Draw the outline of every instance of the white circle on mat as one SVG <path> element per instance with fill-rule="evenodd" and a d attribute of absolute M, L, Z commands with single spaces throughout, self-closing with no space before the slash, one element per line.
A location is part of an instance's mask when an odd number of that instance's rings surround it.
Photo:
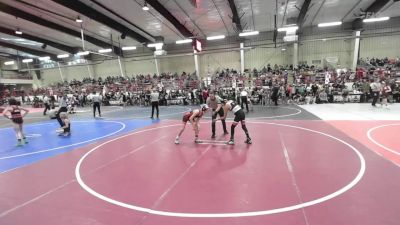
<path fill-rule="evenodd" d="M 376 141 L 377 140 L 373 139 L 371 133 L 375 130 L 383 127 L 396 126 L 400 126 L 400 124 L 388 124 L 384 125 L 378 126 L 372 128 L 367 131 L 367 136 L 369 140 L 373 142 L 373 143 L 386 150 L 397 155 L 400 155 L 400 152 L 389 148 Z"/>
<path fill-rule="evenodd" d="M 299 204 L 284 207 L 260 211 L 247 212 L 229 213 L 187 213 L 163 211 L 155 210 L 130 204 L 113 199 L 103 195 L 95 191 L 84 182 L 80 173 L 81 166 L 85 159 L 92 153 L 101 147 L 107 144 L 123 138 L 137 134 L 160 129 L 175 126 L 181 126 L 181 124 L 168 125 L 164 126 L 147 129 L 120 136 L 105 142 L 89 150 L 78 162 L 75 169 L 75 176 L 80 186 L 89 193 L 98 198 L 115 205 L 138 211 L 162 216 L 196 218 L 217 218 L 240 217 L 246 217 L 266 215 L 287 212 L 318 204 L 334 198 L 344 193 L 356 185 L 362 178 L 365 172 L 366 166 L 365 160 L 360 152 L 354 147 L 348 143 L 338 138 L 328 134 L 318 131 L 302 127 L 276 123 L 262 122 L 248 122 L 250 123 L 274 125 L 298 129 L 322 135 L 337 141 L 348 147 L 357 155 L 360 162 L 360 170 L 354 179 L 348 184 L 336 191 L 323 197 Z"/>

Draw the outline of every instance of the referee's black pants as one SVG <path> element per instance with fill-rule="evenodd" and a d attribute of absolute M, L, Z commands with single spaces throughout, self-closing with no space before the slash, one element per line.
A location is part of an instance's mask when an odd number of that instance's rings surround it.
<path fill-rule="evenodd" d="M 246 111 L 249 112 L 248 101 L 247 96 L 241 96 L 241 107 L 243 110 L 243 104 L 247 105 L 246 106 Z"/>
<path fill-rule="evenodd" d="M 93 115 L 95 118 L 96 111 L 96 107 L 98 109 L 98 113 L 101 118 L 101 116 L 100 103 L 98 102 L 94 102 L 93 105 Z"/>
<path fill-rule="evenodd" d="M 49 109 L 50 111 L 50 107 L 49 103 L 44 103 L 44 110 L 43 115 L 46 115 L 46 113 Z"/>
<path fill-rule="evenodd" d="M 373 99 L 372 106 L 376 106 L 375 105 L 377 102 L 379 98 L 379 92 L 373 92 Z"/>
<path fill-rule="evenodd" d="M 154 113 L 154 109 L 156 109 L 157 118 L 159 118 L 159 102 L 157 101 L 153 101 L 152 104 L 152 109 L 151 118 L 153 118 Z"/>
<path fill-rule="evenodd" d="M 67 107 L 60 107 L 57 113 L 56 114 L 56 118 L 58 122 L 60 125 L 60 127 L 63 127 L 64 125 L 60 117 L 60 113 L 69 111 L 67 109 Z"/>
<path fill-rule="evenodd" d="M 221 107 L 219 111 L 217 112 L 216 113 L 214 109 L 213 108 L 212 117 L 212 135 L 215 135 L 216 128 L 216 124 L 215 120 L 219 114 L 220 118 L 224 116 L 224 109 Z M 226 126 L 226 124 L 225 119 L 221 119 L 222 124 L 224 132 L 224 133 L 228 133 Z"/>

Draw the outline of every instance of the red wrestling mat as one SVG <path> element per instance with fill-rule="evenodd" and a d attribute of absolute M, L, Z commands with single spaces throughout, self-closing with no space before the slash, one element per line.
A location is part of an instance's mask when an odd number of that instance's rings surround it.
<path fill-rule="evenodd" d="M 245 137 L 240 127 L 236 128 L 236 145 L 228 146 L 221 142 L 200 145 L 193 143 L 193 132 L 189 126 L 182 137 L 180 145 L 174 145 L 174 139 L 181 126 L 180 121 L 169 121 L 135 132 L 99 143 L 22 168 L 0 175 L 0 224 L 31 224 L 35 225 L 74 224 L 166 224 L 173 225 L 202 224 L 229 225 L 235 224 L 276 225 L 282 224 L 355 225 L 397 224 L 400 219 L 399 208 L 400 168 L 372 152 L 363 145 L 322 121 L 290 121 L 248 122 L 248 128 L 254 143 L 250 145 L 244 144 Z M 201 125 L 201 139 L 209 139 L 211 128 L 209 122 Z M 218 135 L 217 141 L 228 140 L 226 136 Z M 222 131 L 217 123 L 217 131 Z"/>
<path fill-rule="evenodd" d="M 385 158 L 400 166 L 400 141 L 398 136 L 400 128 L 400 121 L 329 121 L 329 123 L 338 129 L 347 134 L 354 139 L 360 142 L 373 151 Z"/>

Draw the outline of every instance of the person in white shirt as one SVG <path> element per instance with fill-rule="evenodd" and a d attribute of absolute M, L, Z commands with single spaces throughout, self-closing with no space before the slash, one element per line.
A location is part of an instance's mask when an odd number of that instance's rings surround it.
<path fill-rule="evenodd" d="M 60 113 L 65 112 L 67 112 L 68 111 L 67 106 L 67 96 L 65 93 L 59 100 L 59 109 L 56 115 L 56 118 L 60 125 L 61 128 L 63 125 L 63 123 L 60 117 Z"/>
<path fill-rule="evenodd" d="M 100 107 L 102 100 L 102 96 L 100 94 L 96 94 L 96 93 L 94 90 L 92 94 L 93 110 L 93 116 L 96 117 L 96 108 L 97 108 L 99 116 L 100 118 L 101 116 L 101 111 Z"/>
<path fill-rule="evenodd" d="M 161 81 L 158 85 L 157 83 L 158 91 L 159 92 L 161 92 L 162 91 L 164 86 L 162 82 Z"/>
<path fill-rule="evenodd" d="M 244 103 L 246 106 L 246 111 L 249 112 L 248 101 L 248 97 L 247 99 L 248 93 L 245 89 L 243 89 L 240 94 L 241 98 L 241 108 L 244 109 L 243 106 Z"/>
<path fill-rule="evenodd" d="M 373 99 L 372 106 L 375 107 L 376 107 L 376 102 L 378 101 L 380 94 L 381 89 L 381 85 L 377 79 L 372 83 L 370 85 L 373 95 Z"/>
<path fill-rule="evenodd" d="M 43 100 L 44 106 L 44 110 L 43 115 L 46 115 L 47 110 L 50 110 L 50 106 L 49 102 L 50 103 L 49 99 L 47 95 L 44 95 Z"/>
<path fill-rule="evenodd" d="M 159 118 L 159 92 L 155 89 L 151 92 L 150 96 L 152 107 L 151 119 L 155 118 L 154 117 L 154 109 L 156 109 L 157 118 Z"/>

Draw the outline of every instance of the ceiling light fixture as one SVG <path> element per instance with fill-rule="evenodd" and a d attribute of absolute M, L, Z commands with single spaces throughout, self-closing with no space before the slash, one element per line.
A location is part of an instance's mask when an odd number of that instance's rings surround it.
<path fill-rule="evenodd" d="M 78 23 L 82 23 L 84 21 L 79 17 L 81 16 L 78 16 L 75 21 Z"/>
<path fill-rule="evenodd" d="M 243 32 L 239 34 L 240 37 L 247 36 L 251 36 L 260 34 L 259 33 L 259 31 L 252 31 L 250 32 Z"/>
<path fill-rule="evenodd" d="M 69 54 L 60 54 L 62 55 L 57 55 L 57 58 L 68 58 L 69 56 Z"/>
<path fill-rule="evenodd" d="M 22 62 L 25 63 L 29 63 L 33 62 L 33 59 L 23 59 Z"/>
<path fill-rule="evenodd" d="M 286 51 L 286 49 L 284 48 L 280 49 L 283 51 Z"/>
<path fill-rule="evenodd" d="M 125 46 L 127 47 L 122 47 L 123 52 L 124 51 L 134 50 L 137 48 L 134 46 Z"/>
<path fill-rule="evenodd" d="M 148 11 L 149 9 L 148 5 L 147 7 L 147 3 L 145 0 L 144 5 L 142 8 L 144 11 Z"/>
<path fill-rule="evenodd" d="M 15 32 L 15 34 L 22 35 L 23 34 L 22 30 L 21 32 L 19 28 L 17 28 Z"/>
<path fill-rule="evenodd" d="M 101 49 L 97 51 L 100 53 L 108 53 L 112 52 L 112 49 Z"/>
<path fill-rule="evenodd" d="M 342 23 L 340 20 L 339 22 L 335 22 L 321 23 L 318 24 L 318 27 L 325 27 L 338 26 L 342 25 Z"/>
<path fill-rule="evenodd" d="M 90 54 L 90 52 L 89 51 L 86 51 L 82 52 L 78 52 L 77 55 L 80 56 L 85 56 Z"/>
<path fill-rule="evenodd" d="M 39 57 L 40 62 L 41 61 L 45 61 L 50 60 L 50 56 L 46 56 L 44 57 Z"/>
<path fill-rule="evenodd" d="M 187 43 L 191 43 L 194 41 L 191 39 L 185 39 L 183 40 L 178 40 L 177 39 L 176 44 L 183 44 Z"/>
<path fill-rule="evenodd" d="M 390 17 L 380 17 L 376 18 L 372 18 L 364 19 L 363 22 L 365 23 L 378 22 L 382 21 L 386 21 L 390 19 Z"/>
<path fill-rule="evenodd" d="M 8 61 L 4 62 L 4 65 L 14 65 L 15 62 L 13 61 Z"/>
<path fill-rule="evenodd" d="M 150 43 L 152 44 L 148 44 L 147 47 L 152 48 L 153 47 L 157 48 L 160 47 L 160 49 L 163 45 L 163 43 Z"/>
<path fill-rule="evenodd" d="M 298 26 L 289 26 L 291 27 L 286 27 L 278 28 L 278 32 L 283 32 L 292 31 L 296 31 L 298 28 Z"/>
<path fill-rule="evenodd" d="M 213 40 L 224 39 L 225 37 L 225 35 L 220 35 L 216 36 L 213 36 L 207 37 L 207 40 Z"/>

